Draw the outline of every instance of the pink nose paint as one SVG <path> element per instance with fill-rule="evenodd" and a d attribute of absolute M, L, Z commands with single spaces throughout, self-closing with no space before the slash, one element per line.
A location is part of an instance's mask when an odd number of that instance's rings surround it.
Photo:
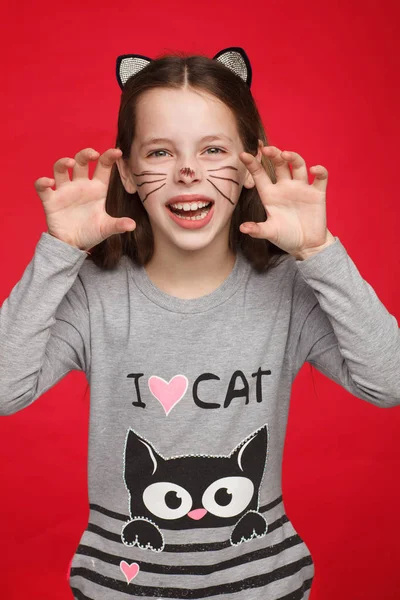
<path fill-rule="evenodd" d="M 186 515 L 195 520 L 198 520 L 202 518 L 207 514 L 207 510 L 203 509 L 196 509 L 190 512 Z"/>

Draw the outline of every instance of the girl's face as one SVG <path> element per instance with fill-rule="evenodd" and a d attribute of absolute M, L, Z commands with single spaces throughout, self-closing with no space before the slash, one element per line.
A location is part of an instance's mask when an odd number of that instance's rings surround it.
<path fill-rule="evenodd" d="M 186 89 L 177 90 L 162 88 L 145 92 L 138 101 L 136 134 L 132 146 L 129 160 L 118 159 L 117 164 L 125 190 L 130 193 L 137 192 L 148 214 L 154 236 L 155 250 L 173 245 L 183 250 L 200 250 L 217 241 L 227 245 L 231 217 L 243 187 L 254 187 L 254 180 L 239 158 L 239 153 L 244 151 L 238 132 L 234 115 L 226 105 L 213 96 Z M 196 195 L 201 197 L 196 200 L 211 206 L 195 205 Z M 183 210 L 190 205 L 191 211 Z M 260 149 L 257 158 L 261 159 Z"/>

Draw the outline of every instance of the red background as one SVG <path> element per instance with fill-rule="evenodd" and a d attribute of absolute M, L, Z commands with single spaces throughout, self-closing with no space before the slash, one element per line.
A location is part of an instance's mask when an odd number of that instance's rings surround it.
<path fill-rule="evenodd" d="M 4 301 L 31 259 L 41 232 L 46 230 L 45 215 L 32 183 L 41 176 L 52 177 L 53 162 L 89 146 L 101 152 L 114 145 L 120 92 L 115 75 L 115 60 L 119 54 L 136 53 L 154 57 L 164 52 L 180 50 L 212 56 L 227 46 L 243 46 L 253 66 L 253 91 L 271 144 L 301 153 L 309 166 L 322 163 L 329 171 L 327 210 L 329 231 L 338 236 L 361 273 L 390 312 L 400 318 L 398 161 L 399 157 L 399 53 L 397 1 L 363 2 L 319 2 L 277 1 L 176 3 L 112 3 L 82 2 L 28 4 L 25 0 L 2 12 L 0 37 L 2 62 L 0 255 L 1 259 L 0 302 Z M 283 465 L 283 490 L 287 513 L 313 554 L 316 572 L 310 600 L 392 600 L 399 599 L 400 407 L 384 410 L 358 399 L 305 363 L 294 383 Z M 72 372 L 31 406 L 17 414 L 0 419 L 1 485 L 0 591 L 6 600 L 71 600 L 65 573 L 88 517 L 86 469 L 89 392 L 84 373 Z"/>

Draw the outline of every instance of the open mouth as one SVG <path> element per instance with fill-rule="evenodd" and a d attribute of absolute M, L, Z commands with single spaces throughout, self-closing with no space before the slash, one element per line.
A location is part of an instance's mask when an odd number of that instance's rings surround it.
<path fill-rule="evenodd" d="M 213 205 L 212 201 L 207 202 L 203 202 L 204 206 L 202 206 L 193 210 L 192 209 L 188 210 L 184 208 L 177 208 L 171 205 L 167 205 L 167 208 L 177 216 L 182 219 L 191 220 L 202 220 L 207 216 Z"/>

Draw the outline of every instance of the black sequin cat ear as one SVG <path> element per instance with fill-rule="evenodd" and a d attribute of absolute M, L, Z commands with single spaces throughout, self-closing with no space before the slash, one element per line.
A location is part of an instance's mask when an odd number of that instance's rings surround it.
<path fill-rule="evenodd" d="M 218 60 L 246 82 L 249 87 L 251 86 L 252 76 L 252 71 L 249 59 L 247 55 L 243 49 L 239 47 L 230 47 L 222 50 L 213 57 L 214 60 Z M 128 55 L 121 55 L 117 57 L 116 68 L 116 75 L 119 86 L 123 90 L 126 83 L 130 77 L 135 75 L 150 63 L 154 59 L 138 54 L 130 54 Z"/>
<path fill-rule="evenodd" d="M 150 63 L 153 60 L 150 58 L 142 55 L 136 54 L 130 54 L 126 55 L 121 55 L 117 57 L 116 66 L 116 74 L 118 83 L 121 89 L 123 90 L 127 81 L 131 76 L 135 75 Z"/>
<path fill-rule="evenodd" d="M 212 58 L 222 63 L 245 81 L 250 89 L 252 78 L 252 71 L 249 59 L 245 51 L 240 47 L 231 47 L 221 50 Z"/>

